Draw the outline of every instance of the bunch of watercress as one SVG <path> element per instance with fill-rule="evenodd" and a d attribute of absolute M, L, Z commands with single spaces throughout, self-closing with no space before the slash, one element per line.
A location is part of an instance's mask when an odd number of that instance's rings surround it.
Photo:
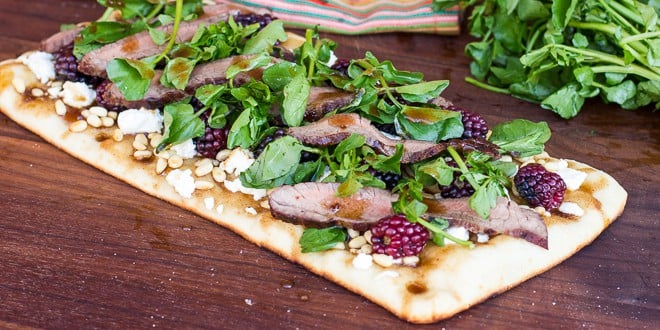
<path fill-rule="evenodd" d="M 610 0 L 482 0 L 455 1 L 451 0 L 433 0 L 436 9 L 445 8 L 459 4 L 472 10 L 468 20 L 469 33 L 480 39 L 467 45 L 465 51 L 471 58 L 470 70 L 474 78 L 468 77 L 467 81 L 482 88 L 538 103 L 545 109 L 549 109 L 566 119 L 577 116 L 586 99 L 598 96 L 606 103 L 615 103 L 626 109 L 635 109 L 649 105 L 660 108 L 660 24 L 658 17 L 660 1 Z"/>

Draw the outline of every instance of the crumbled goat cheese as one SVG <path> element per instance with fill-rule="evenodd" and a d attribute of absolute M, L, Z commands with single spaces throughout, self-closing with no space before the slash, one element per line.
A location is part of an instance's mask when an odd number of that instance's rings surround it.
<path fill-rule="evenodd" d="M 55 76 L 54 58 L 52 54 L 46 52 L 36 51 L 37 52 L 32 52 L 24 56 L 19 57 L 20 62 L 26 65 L 33 72 L 40 82 L 46 84 L 49 80 L 53 80 Z"/>
<path fill-rule="evenodd" d="M 189 159 L 195 157 L 197 154 L 196 147 L 192 139 L 188 139 L 188 140 L 172 146 L 171 149 L 172 150 L 182 158 L 185 159 Z"/>
<path fill-rule="evenodd" d="M 459 239 L 464 240 L 468 240 L 469 238 L 469 232 L 466 227 L 460 226 L 452 226 L 448 228 L 447 227 L 446 233 Z M 444 242 L 446 243 L 444 244 L 456 244 L 456 243 L 446 238 L 445 238 Z"/>
<path fill-rule="evenodd" d="M 253 215 L 257 215 L 258 214 L 256 210 L 252 207 L 246 207 L 245 209 L 246 213 Z"/>
<path fill-rule="evenodd" d="M 373 259 L 371 255 L 362 253 L 359 253 L 353 258 L 352 263 L 353 267 L 357 268 L 358 269 L 369 269 L 373 264 Z"/>
<path fill-rule="evenodd" d="M 580 216 L 584 215 L 584 210 L 577 204 L 573 202 L 564 202 L 559 206 L 558 210 L 563 213 L 573 215 L 580 217 Z"/>
<path fill-rule="evenodd" d="M 230 174 L 238 175 L 248 169 L 252 164 L 255 161 L 248 150 L 239 147 L 232 150 L 226 160 L 224 160 L 223 165 L 224 171 Z"/>
<path fill-rule="evenodd" d="M 267 189 L 261 189 L 245 187 L 241 184 L 240 178 L 237 178 L 233 180 L 225 180 L 224 182 L 225 188 L 232 192 L 240 192 L 245 194 L 252 195 L 254 200 L 259 200 L 267 195 Z"/>
<path fill-rule="evenodd" d="M 117 125 L 123 134 L 129 134 L 161 132 L 163 125 L 163 117 L 158 110 L 150 110 L 142 108 L 138 109 L 128 109 L 120 112 L 117 118 Z"/>
<path fill-rule="evenodd" d="M 195 189 L 195 184 L 191 169 L 182 170 L 176 169 L 168 173 L 166 180 L 169 184 L 173 186 L 176 192 L 180 195 L 185 198 L 191 198 L 193 193 Z"/>
<path fill-rule="evenodd" d="M 484 233 L 477 233 L 477 242 L 480 243 L 485 243 L 489 241 L 489 235 Z"/>
<path fill-rule="evenodd" d="M 96 91 L 88 87 L 85 83 L 81 82 L 72 82 L 68 81 L 63 84 L 63 89 L 61 93 L 62 101 L 66 104 L 73 107 L 78 108 L 84 108 L 89 106 L 95 101 L 96 95 Z"/>
<path fill-rule="evenodd" d="M 330 54 L 330 56 L 328 60 L 325 64 L 329 67 L 331 67 L 335 64 L 338 59 L 336 55 L 335 55 L 333 51 L 331 51 Z"/>
<path fill-rule="evenodd" d="M 564 180 L 564 181 L 568 190 L 573 191 L 579 189 L 582 184 L 586 178 L 587 174 L 581 171 L 566 167 L 555 172 Z"/>
<path fill-rule="evenodd" d="M 215 202 L 213 197 L 208 197 L 204 199 L 204 204 L 206 208 L 206 209 L 211 210 L 213 209 Z"/>
<path fill-rule="evenodd" d="M 380 273 L 373 279 L 378 280 L 385 278 L 396 278 L 400 275 L 398 272 L 390 270 L 387 270 Z"/>
<path fill-rule="evenodd" d="M 557 159 L 559 160 L 555 160 L 548 162 L 547 162 L 543 165 L 546 169 L 547 170 L 552 172 L 556 172 L 562 169 L 567 168 L 568 164 L 567 160 L 561 159 Z"/>

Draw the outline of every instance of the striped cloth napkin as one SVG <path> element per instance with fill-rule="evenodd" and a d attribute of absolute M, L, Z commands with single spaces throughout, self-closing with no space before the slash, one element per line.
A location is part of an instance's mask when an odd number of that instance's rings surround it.
<path fill-rule="evenodd" d="M 291 28 L 310 28 L 318 26 L 320 31 L 349 35 L 400 31 L 404 32 L 418 32 L 454 35 L 459 33 L 459 16 L 458 7 L 446 11 L 436 12 L 431 9 L 432 0 L 311 0 L 307 1 L 293 0 L 260 0 L 256 1 L 244 0 L 236 0 L 231 2 L 257 9 L 264 9 L 270 12 L 272 16 L 282 20 Z"/>

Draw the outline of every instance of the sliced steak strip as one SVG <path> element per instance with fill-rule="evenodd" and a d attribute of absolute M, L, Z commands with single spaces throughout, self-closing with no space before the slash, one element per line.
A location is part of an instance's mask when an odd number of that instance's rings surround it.
<path fill-rule="evenodd" d="M 521 207 L 513 201 L 502 197 L 498 197 L 496 205 L 491 211 L 489 218 L 486 220 L 482 219 L 475 211 L 471 209 L 468 203 L 468 198 L 444 199 L 427 199 L 423 202 L 429 207 L 425 216 L 444 218 L 454 225 L 462 226 L 475 233 L 483 232 L 490 235 L 499 234 L 505 234 L 517 238 L 521 238 L 546 249 L 548 248 L 548 237 L 547 228 L 543 220 L 539 214 L 533 210 Z"/>
<path fill-rule="evenodd" d="M 319 146 L 325 146 L 336 145 L 354 133 L 359 134 L 365 137 L 365 143 L 380 153 L 386 155 L 391 155 L 395 153 L 397 144 L 403 144 L 404 150 L 401 163 L 414 163 L 434 156 L 446 150 L 449 145 L 460 150 L 476 150 L 494 157 L 499 157 L 497 147 L 488 141 L 480 139 L 456 139 L 438 143 L 416 140 L 398 140 L 388 137 L 372 125 L 370 121 L 353 113 L 344 113 L 330 116 L 305 126 L 288 128 L 286 133 L 296 138 L 306 145 Z"/>
<path fill-rule="evenodd" d="M 106 77 L 106 66 L 114 58 L 139 59 L 159 54 L 167 45 L 156 45 L 147 31 L 142 32 L 132 35 L 92 51 L 83 56 L 78 65 L 78 70 L 83 73 L 94 76 Z M 233 12 L 233 6 L 229 5 L 204 6 L 204 13 L 197 20 L 181 22 L 178 31 L 176 41 L 181 42 L 188 41 L 193 37 L 199 26 L 211 24 L 226 20 Z M 173 27 L 172 23 L 158 28 L 157 29 L 169 34 Z"/>
<path fill-rule="evenodd" d="M 53 35 L 48 38 L 41 41 L 40 46 L 40 50 L 51 53 L 53 53 L 61 49 L 61 48 L 74 42 L 74 40 L 78 34 L 86 27 L 83 26 L 77 26 L 72 29 L 61 31 Z"/>
<path fill-rule="evenodd" d="M 158 70 L 152 81 L 143 99 L 132 101 L 126 100 L 116 85 L 112 84 L 107 88 L 102 97 L 106 104 L 135 108 L 143 107 L 152 108 L 159 108 L 166 104 L 174 102 L 189 96 L 194 95 L 195 89 L 206 84 L 220 84 L 226 82 L 226 72 L 229 66 L 248 59 L 254 55 L 239 55 L 198 65 L 193 70 L 185 90 L 179 90 L 174 88 L 162 86 L 159 81 L 162 72 Z M 263 72 L 263 68 L 258 68 L 248 72 L 239 74 L 234 79 L 235 86 L 238 86 L 247 82 L 252 78 L 260 79 Z"/>
<path fill-rule="evenodd" d="M 397 198 L 386 190 L 370 187 L 366 187 L 347 197 L 340 197 L 335 194 L 339 183 L 327 183 L 310 182 L 278 187 L 269 193 L 269 203 L 271 212 L 276 218 L 296 224 L 300 224 L 309 227 L 320 228 L 338 225 L 361 231 L 366 231 L 381 218 L 393 213 L 391 205 Z"/>
<path fill-rule="evenodd" d="M 317 87 L 311 89 L 307 107 L 305 112 L 304 119 L 307 121 L 312 122 L 320 120 L 322 117 L 331 112 L 342 108 L 351 104 L 355 99 L 355 93 L 345 91 L 332 87 Z"/>

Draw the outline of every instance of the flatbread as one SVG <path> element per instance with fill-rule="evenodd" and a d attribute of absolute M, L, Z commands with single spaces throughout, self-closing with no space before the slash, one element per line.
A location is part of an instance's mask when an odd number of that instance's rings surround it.
<path fill-rule="evenodd" d="M 448 318 L 555 266 L 589 244 L 622 213 L 628 194 L 611 176 L 588 165 L 568 160 L 568 167 L 588 174 L 579 190 L 566 192 L 565 201 L 577 203 L 585 213 L 580 217 L 557 214 L 544 218 L 548 227 L 549 246 L 547 250 L 521 239 L 500 235 L 472 249 L 451 245 L 440 248 L 429 243 L 420 257 L 421 262 L 417 267 L 397 266 L 384 268 L 375 264 L 364 270 L 353 265 L 355 255 L 345 250 L 333 250 L 317 253 L 302 253 L 298 242 L 304 227 L 274 219 L 260 201 L 256 201 L 249 195 L 230 192 L 214 181 L 210 173 L 196 179 L 212 183 L 213 189 L 195 191 L 192 198 L 182 198 L 165 179 L 165 174 L 155 173 L 156 159 L 137 161 L 133 156 L 132 138 L 128 136 L 118 143 L 111 138 L 115 128 L 90 128 L 78 133 L 70 131 L 71 115 L 62 116 L 55 113 L 55 101 L 47 97 L 35 98 L 30 92 L 33 87 L 45 88 L 28 68 L 15 59 L 0 63 L 0 110 L 13 120 L 69 154 L 151 195 L 171 203 L 227 228 L 248 240 L 308 269 L 317 274 L 369 299 L 402 319 L 415 323 L 429 323 Z M 183 168 L 195 169 L 195 159 L 185 161 Z M 15 86 L 26 86 L 24 94 L 18 93 Z M 223 205 L 222 213 L 218 212 L 217 205 Z M 544 156 L 546 161 L 556 161 L 548 156 Z M 209 196 L 213 198 L 212 208 L 209 204 Z"/>

